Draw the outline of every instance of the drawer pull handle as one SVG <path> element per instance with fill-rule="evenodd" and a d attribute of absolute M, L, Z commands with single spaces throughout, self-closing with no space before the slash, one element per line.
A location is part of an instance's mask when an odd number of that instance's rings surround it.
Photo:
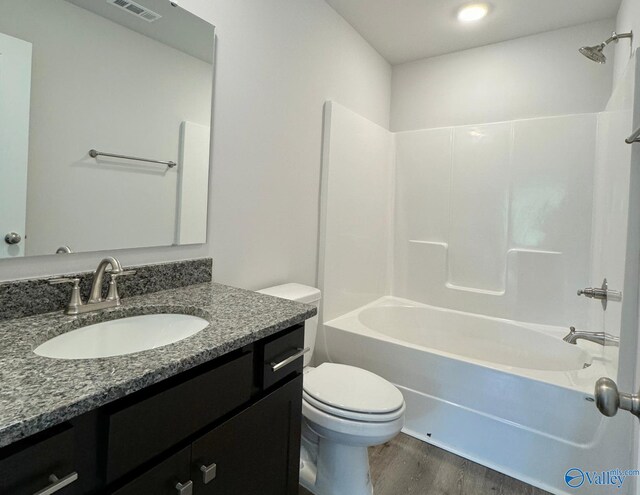
<path fill-rule="evenodd" d="M 311 350 L 309 347 L 302 349 L 297 349 L 295 354 L 294 354 L 282 361 L 278 363 L 272 362 L 270 364 L 273 372 L 276 372 L 303 356 Z"/>
<path fill-rule="evenodd" d="M 200 465 L 200 470 L 203 474 L 203 480 L 204 484 L 208 484 L 216 478 L 217 472 L 217 465 L 214 463 L 208 466 L 204 465 Z"/>
<path fill-rule="evenodd" d="M 176 488 L 179 494 L 180 495 L 192 495 L 193 491 L 193 483 L 192 481 L 188 481 L 185 483 L 177 483 L 175 488 Z"/>
<path fill-rule="evenodd" d="M 78 472 L 74 472 L 60 479 L 54 475 L 49 476 L 49 480 L 51 484 L 45 488 L 35 493 L 34 495 L 51 495 L 61 490 L 65 487 L 73 483 L 78 480 Z"/>

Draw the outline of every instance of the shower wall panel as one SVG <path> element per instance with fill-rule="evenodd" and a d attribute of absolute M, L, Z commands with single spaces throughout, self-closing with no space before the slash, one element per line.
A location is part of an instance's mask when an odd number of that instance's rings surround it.
<path fill-rule="evenodd" d="M 396 209 L 393 295 L 443 307 L 538 323 L 583 326 L 587 324 L 588 302 L 575 296 L 577 288 L 588 285 L 591 244 L 593 185 L 597 123 L 596 113 L 396 133 Z"/>
<path fill-rule="evenodd" d="M 507 123 L 455 128 L 449 131 L 453 136 L 453 144 L 450 155 L 451 178 L 450 193 L 451 214 L 448 224 L 448 245 L 449 257 L 447 283 L 452 287 L 468 288 L 491 293 L 503 293 L 505 289 L 508 230 L 509 176 L 512 126 Z"/>
<path fill-rule="evenodd" d="M 390 250 L 392 234 L 392 194 L 394 153 L 393 136 L 388 130 L 333 102 L 326 102 L 325 107 L 325 118 L 322 175 L 322 191 L 319 274 L 319 285 L 323 292 L 323 313 L 326 321 L 390 293 Z"/>
<path fill-rule="evenodd" d="M 611 289 L 622 290 L 624 284 L 627 231 L 629 215 L 629 189 L 633 147 L 626 144 L 623 139 L 628 136 L 633 128 L 633 93 L 635 85 L 636 62 L 634 57 L 629 64 L 604 112 L 598 114 L 598 126 L 597 149 L 595 164 L 595 176 L 592 260 L 590 282 L 598 287 L 606 276 Z M 620 336 L 622 304 L 613 302 L 607 305 L 606 313 L 599 304 L 592 304 L 590 308 L 590 327 L 595 331 L 603 331 Z"/>

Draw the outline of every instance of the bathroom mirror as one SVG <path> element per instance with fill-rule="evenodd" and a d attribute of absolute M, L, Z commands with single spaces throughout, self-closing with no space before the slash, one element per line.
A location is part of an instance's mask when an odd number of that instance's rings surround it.
<path fill-rule="evenodd" d="M 0 0 L 0 211 L 0 259 L 61 253 L 205 243 L 206 237 L 213 71 L 214 26 L 166 0 Z"/>

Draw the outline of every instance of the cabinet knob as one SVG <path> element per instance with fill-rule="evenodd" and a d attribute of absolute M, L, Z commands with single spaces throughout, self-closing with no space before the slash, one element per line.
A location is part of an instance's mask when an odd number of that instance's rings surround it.
<path fill-rule="evenodd" d="M 192 495 L 193 491 L 193 483 L 192 481 L 188 481 L 185 483 L 177 483 L 175 488 L 177 489 L 179 495 Z"/>
<path fill-rule="evenodd" d="M 208 466 L 204 465 L 200 465 L 200 470 L 203 474 L 203 480 L 204 484 L 208 484 L 216 478 L 217 472 L 217 465 L 214 463 Z"/>

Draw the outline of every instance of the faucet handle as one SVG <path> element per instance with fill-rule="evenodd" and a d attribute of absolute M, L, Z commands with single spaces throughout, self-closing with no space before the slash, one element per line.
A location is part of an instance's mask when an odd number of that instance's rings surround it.
<path fill-rule="evenodd" d="M 117 301 L 119 305 L 120 297 L 118 292 L 117 283 L 117 278 L 124 276 L 130 276 L 135 274 L 137 270 L 120 270 L 122 271 L 110 272 L 111 277 L 109 283 L 108 293 L 107 298 L 108 301 Z"/>
<path fill-rule="evenodd" d="M 80 278 L 73 278 L 61 277 L 57 278 L 51 279 L 47 282 L 51 285 L 57 285 L 62 284 L 69 283 L 73 284 L 73 287 L 69 302 L 65 311 L 66 314 L 71 315 L 75 315 L 79 313 L 79 308 L 84 305 L 81 297 L 80 290 Z"/>
<path fill-rule="evenodd" d="M 80 278 L 74 278 L 60 277 L 58 278 L 51 279 L 47 282 L 51 285 L 57 285 L 67 283 L 71 283 L 75 285 L 73 286 L 78 286 L 80 282 Z"/>
<path fill-rule="evenodd" d="M 115 283 L 117 279 L 117 278 L 122 277 L 130 276 L 135 274 L 138 272 L 135 270 L 120 270 L 122 271 L 117 271 L 107 272 L 110 276 L 110 284 Z"/>
<path fill-rule="evenodd" d="M 135 275 L 137 272 L 138 271 L 133 269 L 131 270 L 124 270 L 120 272 L 112 273 L 112 277 L 116 277 L 127 276 Z"/>

